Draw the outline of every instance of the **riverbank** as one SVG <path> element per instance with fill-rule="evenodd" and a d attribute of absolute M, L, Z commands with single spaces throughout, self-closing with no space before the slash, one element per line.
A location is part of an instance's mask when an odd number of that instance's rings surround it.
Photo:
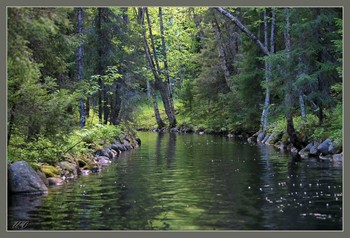
<path fill-rule="evenodd" d="M 8 169 L 8 188 L 10 193 L 47 193 L 49 187 L 62 185 L 67 182 L 75 180 L 80 176 L 85 176 L 99 172 L 112 163 L 112 161 L 117 159 L 121 153 L 138 148 L 141 144 L 141 140 L 131 134 L 127 134 L 122 137 L 116 136 L 113 142 L 115 143 L 106 144 L 100 149 L 95 150 L 91 153 L 84 153 L 84 156 L 76 157 L 72 155 L 68 155 L 61 161 L 53 164 L 43 163 L 38 163 L 33 166 L 22 160 L 9 164 Z"/>

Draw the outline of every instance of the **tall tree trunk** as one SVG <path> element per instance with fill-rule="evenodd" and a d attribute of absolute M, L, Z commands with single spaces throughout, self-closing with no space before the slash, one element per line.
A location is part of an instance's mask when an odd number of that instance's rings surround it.
<path fill-rule="evenodd" d="M 292 92 L 293 81 L 290 74 L 285 78 L 285 104 L 286 110 L 287 132 L 290 139 L 291 143 L 295 144 L 297 142 L 297 138 L 296 133 L 294 128 L 292 111 L 293 101 L 293 90 Z M 257 44 L 265 55 L 268 56 L 272 54 L 264 44 L 247 28 L 235 17 L 230 13 L 221 7 L 214 8 L 231 20 L 237 26 L 254 42 Z M 286 29 L 284 32 L 285 41 L 285 45 L 287 53 L 287 58 L 290 54 L 291 45 L 290 38 L 290 27 L 289 12 L 288 8 L 285 9 L 286 17 Z M 288 58 L 287 60 L 288 63 Z"/>
<path fill-rule="evenodd" d="M 304 99 L 302 90 L 300 88 L 298 91 L 299 102 L 301 113 L 302 118 L 305 119 L 306 117 L 306 112 Z"/>
<path fill-rule="evenodd" d="M 147 97 L 151 97 L 150 87 L 150 83 L 148 78 L 147 80 Z"/>
<path fill-rule="evenodd" d="M 234 24 L 250 38 L 253 42 L 257 44 L 265 55 L 270 55 L 270 53 L 268 49 L 251 31 L 247 28 L 234 16 L 232 14 L 221 7 L 216 7 L 214 8 L 231 20 L 232 20 Z"/>
<path fill-rule="evenodd" d="M 175 110 L 174 106 L 172 89 L 169 74 L 169 72 L 167 60 L 166 47 L 164 33 L 163 17 L 162 13 L 162 9 L 163 8 L 159 7 L 159 15 L 160 29 L 162 44 L 162 52 L 164 60 L 164 72 L 166 80 L 167 92 L 166 90 L 167 98 L 167 99 L 169 103 L 169 112 L 168 116 L 169 122 L 171 128 L 176 127 L 177 122 L 176 121 Z"/>
<path fill-rule="evenodd" d="M 264 107 L 262 112 L 261 123 L 263 133 L 265 133 L 267 129 L 268 121 L 268 111 L 270 104 L 270 89 L 269 84 L 271 76 L 271 67 L 268 63 L 266 58 L 265 60 L 265 82 L 266 80 L 265 89 L 265 96 Z M 267 49 L 268 47 L 268 22 L 266 8 L 264 10 L 264 44 Z M 270 43 L 271 47 L 272 48 L 274 44 L 273 40 L 274 38 L 274 19 L 273 17 L 273 21 L 271 24 L 271 39 Z M 275 53 L 270 51 L 271 54 Z"/>
<path fill-rule="evenodd" d="M 80 44 L 77 53 L 77 59 L 76 59 L 78 67 L 78 72 L 77 74 L 78 82 L 80 82 L 82 81 L 83 69 L 83 43 L 81 37 L 82 37 L 83 29 L 83 9 L 81 8 L 77 8 L 77 19 L 78 17 L 77 26 L 77 35 L 78 33 L 80 40 Z M 86 119 L 86 114 L 84 106 L 84 99 L 82 98 L 80 99 L 79 100 L 79 104 L 80 122 L 80 126 L 82 129 L 85 125 Z"/>
<path fill-rule="evenodd" d="M 99 123 L 103 124 L 102 123 L 102 118 L 103 112 L 102 99 L 103 85 L 101 77 L 100 77 L 98 79 L 99 90 L 98 93 L 98 111 Z M 103 54 L 101 46 L 99 46 L 98 49 L 98 74 L 101 76 L 103 75 L 103 66 L 101 60 L 103 56 Z M 98 33 L 98 37 L 101 37 L 102 33 L 101 25 L 102 15 L 102 9 L 98 7 L 97 29 Z"/>
<path fill-rule="evenodd" d="M 297 137 L 294 126 L 293 119 L 292 111 L 294 99 L 293 96 L 293 81 L 292 77 L 289 72 L 288 74 L 285 78 L 285 106 L 286 114 L 285 114 L 287 125 L 287 132 L 291 143 L 295 145 L 296 145 L 297 141 Z M 290 61 L 291 42 L 290 31 L 290 15 L 289 10 L 290 9 L 286 8 L 284 10 L 286 18 L 286 27 L 284 31 L 285 49 L 287 53 L 287 59 L 286 61 L 288 66 L 287 71 L 290 72 L 290 67 L 289 69 Z"/>
<path fill-rule="evenodd" d="M 115 83 L 115 92 L 111 100 L 111 113 L 110 117 L 111 119 L 111 123 L 114 125 L 119 125 L 120 123 L 121 104 L 122 103 L 121 90 L 121 83 L 119 79 Z"/>
<path fill-rule="evenodd" d="M 158 103 L 156 95 L 155 87 L 153 82 L 150 82 L 150 90 L 152 98 L 152 100 L 154 111 L 155 116 L 158 127 L 160 129 L 165 127 L 165 124 L 161 118 L 159 110 Z"/>
<path fill-rule="evenodd" d="M 231 92 L 235 92 L 234 88 L 232 87 L 230 82 L 231 80 L 231 74 L 227 65 L 226 54 L 225 54 L 223 38 L 221 30 L 218 22 L 215 16 L 215 12 L 213 12 L 214 19 L 213 21 L 215 36 L 216 40 L 218 43 L 218 51 L 221 69 L 223 70 L 226 83 Z"/>
<path fill-rule="evenodd" d="M 108 94 L 109 90 L 109 86 L 104 85 L 103 90 L 103 114 L 104 124 L 108 124 L 110 111 L 109 106 L 109 99 Z"/>
<path fill-rule="evenodd" d="M 299 88 L 298 91 L 299 104 L 302 118 L 305 119 L 306 117 L 306 113 L 304 97 L 303 89 L 301 88 Z M 307 73 L 307 71 L 305 67 L 303 66 L 301 67 L 298 73 L 298 77 Z M 304 65 L 304 63 L 301 57 L 300 56 L 298 60 L 299 60 L 299 65 Z"/>
<path fill-rule="evenodd" d="M 152 65 L 153 74 L 155 78 L 155 83 L 160 93 L 164 107 L 165 111 L 167 115 L 170 126 L 171 127 L 175 127 L 176 125 L 175 113 L 171 111 L 171 104 L 169 96 L 168 87 L 164 84 L 160 75 L 161 71 L 159 64 L 158 58 L 156 54 L 154 39 L 152 32 L 151 23 L 149 18 L 148 9 L 144 8 L 147 20 L 150 37 L 151 45 L 152 45 L 154 61 L 153 60 L 150 51 L 148 51 L 149 55 L 149 58 L 153 61 Z M 147 39 L 145 39 L 146 41 L 147 43 Z"/>
<path fill-rule="evenodd" d="M 86 100 L 85 105 L 86 103 L 86 117 L 88 118 L 90 115 L 90 97 L 87 97 Z"/>
<path fill-rule="evenodd" d="M 146 36 L 146 32 L 144 24 L 144 17 L 145 13 L 144 9 L 140 8 L 139 9 L 138 16 L 142 27 L 143 43 L 144 48 L 147 61 L 155 79 L 156 82 L 158 78 L 157 68 L 159 67 L 156 68 L 155 63 L 151 55 L 149 46 L 147 40 Z M 153 85 L 151 81 L 150 84 L 150 89 L 153 102 L 154 111 L 158 127 L 160 129 L 166 126 L 165 125 L 160 116 L 158 106 L 155 89 L 154 84 Z"/>

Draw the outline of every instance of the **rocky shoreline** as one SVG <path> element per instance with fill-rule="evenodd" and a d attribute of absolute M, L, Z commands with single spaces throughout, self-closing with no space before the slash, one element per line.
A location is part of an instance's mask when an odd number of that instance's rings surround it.
<path fill-rule="evenodd" d="M 329 138 L 328 138 L 323 141 L 311 141 L 305 146 L 298 148 L 292 144 L 287 141 L 283 142 L 282 139 L 272 134 L 266 134 L 259 132 L 248 138 L 247 141 L 250 143 L 256 143 L 268 145 L 272 145 L 281 151 L 289 152 L 296 156 L 298 156 L 302 159 L 315 158 L 326 161 L 337 162 L 343 162 L 343 155 L 342 148 L 338 146 Z"/>
<path fill-rule="evenodd" d="M 232 133 L 222 132 L 208 132 L 204 129 L 195 130 L 190 127 L 183 126 L 178 128 L 166 128 L 160 129 L 154 128 L 150 130 L 143 128 L 138 128 L 137 131 L 149 131 L 163 133 L 167 132 L 184 134 L 189 133 L 194 133 L 199 135 L 208 134 L 212 134 L 226 136 L 230 138 L 238 138 L 242 139 L 247 138 L 247 142 L 251 144 L 261 144 L 270 145 L 283 152 L 289 152 L 296 156 L 300 157 L 302 159 L 317 158 L 323 161 L 329 161 L 333 162 L 342 163 L 343 159 L 343 155 L 342 148 L 336 146 L 334 142 L 329 138 L 323 141 L 311 141 L 305 146 L 298 148 L 292 144 L 287 141 L 283 140 L 283 135 L 277 135 L 266 133 L 258 132 L 250 136 L 246 133 L 239 134 L 237 135 Z"/>
<path fill-rule="evenodd" d="M 44 194 L 48 192 L 48 187 L 62 185 L 67 182 L 74 180 L 80 176 L 86 176 L 90 174 L 99 172 L 112 163 L 112 161 L 117 159 L 121 153 L 135 149 L 141 145 L 141 141 L 139 138 L 127 135 L 120 139 L 119 137 L 113 144 L 104 146 L 104 149 L 96 151 L 84 158 L 74 158 L 72 155 L 65 160 L 54 165 L 44 164 L 38 164 L 39 167 L 35 169 L 30 166 L 26 161 L 18 161 L 8 166 L 8 189 L 9 193 L 18 194 L 18 193 L 35 194 Z"/>

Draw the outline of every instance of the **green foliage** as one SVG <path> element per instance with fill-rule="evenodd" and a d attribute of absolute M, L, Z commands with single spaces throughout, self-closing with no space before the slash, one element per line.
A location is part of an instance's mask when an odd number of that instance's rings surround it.
<path fill-rule="evenodd" d="M 81 130 L 77 130 L 70 134 L 67 140 L 68 144 L 67 148 L 74 146 L 73 148 L 68 151 L 71 153 L 89 152 L 93 149 L 101 148 L 97 146 L 104 146 L 102 145 L 113 143 L 118 136 L 122 133 L 120 128 L 112 125 L 108 125 L 96 124 L 97 125 L 87 127 Z"/>
<path fill-rule="evenodd" d="M 17 142 L 8 147 L 8 158 L 9 162 L 13 162 L 17 161 L 22 160 L 32 163 L 39 163 L 39 162 L 43 163 L 54 164 L 61 159 L 60 154 L 62 152 L 63 146 L 59 141 L 55 140 L 51 140 L 44 137 L 40 137 L 34 141 L 26 143 L 23 137 L 17 136 L 13 138 Z"/>
<path fill-rule="evenodd" d="M 151 100 L 144 97 L 148 82 L 153 77 L 147 66 L 143 48 L 141 30 L 134 8 L 84 8 L 83 35 L 75 34 L 76 12 L 71 8 L 47 8 L 9 7 L 8 12 L 8 55 L 7 60 L 8 92 L 8 158 L 10 162 L 22 159 L 34 164 L 39 163 L 53 164 L 62 159 L 64 152 L 82 156 L 106 143 L 110 143 L 130 125 L 151 129 L 156 126 Z M 275 53 L 265 58 L 259 48 L 228 19 L 209 8 L 165 8 L 163 14 L 166 48 L 171 88 L 175 99 L 176 116 L 179 125 L 212 132 L 253 132 L 259 130 L 265 88 L 269 87 L 271 92 L 270 121 L 269 132 L 282 137 L 286 130 L 285 113 L 286 106 L 283 102 L 287 92 L 291 94 L 292 102 L 288 109 L 294 117 L 294 125 L 298 135 L 303 141 L 330 138 L 338 145 L 342 145 L 342 16 L 340 8 L 290 8 L 291 33 L 292 43 L 290 53 L 285 50 L 284 33 L 286 20 L 282 9 L 276 8 Z M 263 42 L 263 8 L 228 8 Z M 152 6 L 149 10 L 160 68 L 164 66 L 159 25 L 158 8 Z M 90 101 L 90 115 L 83 130 L 78 130 L 80 99 Z M 84 50 L 83 80 L 77 83 L 76 51 L 82 38 Z M 98 116 L 99 103 L 105 104 L 105 110 L 110 112 L 103 121 L 118 124 L 121 120 L 120 126 L 101 125 Z M 307 115 L 305 119 L 295 116 L 300 114 L 297 100 L 300 94 L 304 96 Z M 272 75 L 269 85 L 264 81 L 264 59 L 272 66 Z M 223 56 L 231 78 L 225 78 L 222 65 Z M 163 104 L 158 102 L 161 118 L 166 121 Z M 224 52 L 224 56 L 217 54 L 221 46 Z M 220 28 L 220 38 L 215 33 Z"/>
<path fill-rule="evenodd" d="M 269 127 L 268 132 L 273 134 L 275 135 L 284 134 L 282 133 L 286 132 L 287 126 L 286 121 L 284 117 L 281 117 L 273 123 L 271 123 Z"/>

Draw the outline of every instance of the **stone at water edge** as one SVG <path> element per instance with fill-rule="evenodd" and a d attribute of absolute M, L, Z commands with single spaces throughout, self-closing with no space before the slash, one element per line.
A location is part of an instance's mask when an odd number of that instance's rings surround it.
<path fill-rule="evenodd" d="M 9 166 L 8 173 L 8 180 L 9 190 L 14 193 L 47 193 L 48 189 L 42 180 L 36 172 L 27 162 L 23 161 L 17 161 Z"/>
<path fill-rule="evenodd" d="M 64 184 L 64 180 L 60 178 L 56 177 L 50 177 L 48 178 L 49 186 L 59 186 Z"/>
<path fill-rule="evenodd" d="M 317 148 L 318 151 L 323 154 L 328 154 L 330 153 L 329 150 L 330 145 L 332 145 L 332 142 L 330 138 L 328 138 L 320 144 Z"/>
<path fill-rule="evenodd" d="M 139 144 L 137 145 L 141 145 L 141 139 L 137 137 L 136 136 L 135 141 Z"/>
<path fill-rule="evenodd" d="M 314 142 L 313 146 L 310 148 L 310 150 L 309 154 L 312 155 L 319 155 L 319 150 L 318 152 L 317 148 L 319 145 L 319 143 L 318 142 Z"/>
<path fill-rule="evenodd" d="M 109 158 L 104 156 L 100 156 L 95 159 L 97 161 L 98 165 L 103 166 L 109 165 L 111 162 Z"/>
<path fill-rule="evenodd" d="M 48 186 L 48 181 L 46 176 L 42 171 L 38 170 L 36 170 L 36 172 L 39 176 L 45 185 Z"/>
<path fill-rule="evenodd" d="M 60 164 L 59 164 L 62 169 L 62 173 L 64 174 L 61 174 L 69 178 L 76 178 L 78 175 L 77 166 L 73 164 L 66 161 L 62 161 L 64 162 L 60 162 Z"/>

